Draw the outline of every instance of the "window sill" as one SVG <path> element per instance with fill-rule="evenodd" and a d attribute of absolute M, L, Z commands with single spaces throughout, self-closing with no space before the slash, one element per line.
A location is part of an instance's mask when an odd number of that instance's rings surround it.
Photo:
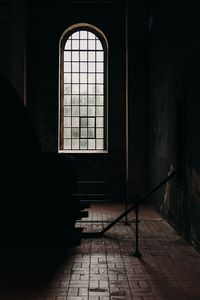
<path fill-rule="evenodd" d="M 82 151 L 78 150 L 58 150 L 58 153 L 65 154 L 77 154 L 79 155 L 84 154 L 108 154 L 108 150 L 80 150 Z"/>

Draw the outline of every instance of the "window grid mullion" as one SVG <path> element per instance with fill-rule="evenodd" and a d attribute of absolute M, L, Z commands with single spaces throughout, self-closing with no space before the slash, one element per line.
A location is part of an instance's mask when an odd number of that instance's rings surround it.
<path fill-rule="evenodd" d="M 73 75 L 72 70 L 72 39 L 71 42 L 71 52 L 70 50 L 71 54 L 70 52 L 71 56 L 71 85 L 70 83 L 71 87 L 71 96 L 70 94 L 71 98 L 71 106 L 70 104 L 71 110 L 70 108 L 71 116 L 71 121 L 70 119 L 71 123 L 71 129 L 70 127 L 71 132 L 70 143 L 70 147 L 72 150 L 72 96 L 73 98 L 72 91 L 72 73 Z"/>
<path fill-rule="evenodd" d="M 86 129 L 87 133 L 87 150 L 88 148 L 88 127 L 89 113 L 88 98 L 89 93 L 88 95 L 88 89 L 89 85 L 88 83 L 89 77 L 88 73 L 89 61 L 89 49 L 88 51 L 89 47 L 88 35 L 88 31 L 87 34 L 87 131 Z"/>
<path fill-rule="evenodd" d="M 80 150 L 80 146 L 81 132 L 81 124 L 80 109 L 80 99 L 81 95 L 80 86 L 80 62 L 81 64 L 80 55 L 80 30 L 79 32 L 79 71 L 78 75 L 79 79 L 79 145 L 78 149 Z"/>
<path fill-rule="evenodd" d="M 95 125 L 94 129 L 95 133 L 95 149 L 97 149 L 96 133 L 96 96 L 97 82 L 96 67 L 97 58 L 96 51 L 96 47 L 97 49 L 96 44 L 96 36 L 95 38 L 95 122 L 94 126 Z"/>

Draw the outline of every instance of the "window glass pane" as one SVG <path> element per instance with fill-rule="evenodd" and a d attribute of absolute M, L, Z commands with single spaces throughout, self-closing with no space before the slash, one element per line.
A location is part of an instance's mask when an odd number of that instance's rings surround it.
<path fill-rule="evenodd" d="M 87 84 L 80 84 L 80 94 L 87 94 Z"/>
<path fill-rule="evenodd" d="M 79 128 L 72 128 L 72 138 L 79 138 Z"/>
<path fill-rule="evenodd" d="M 72 50 L 78 50 L 79 48 L 79 40 L 72 40 Z"/>
<path fill-rule="evenodd" d="M 71 40 L 67 40 L 65 44 L 65 48 L 66 50 L 71 49 Z"/>
<path fill-rule="evenodd" d="M 91 50 L 95 49 L 95 40 L 88 40 L 88 46 L 89 50 Z"/>
<path fill-rule="evenodd" d="M 103 50 L 101 42 L 98 40 L 96 40 L 96 49 L 99 50 Z"/>
<path fill-rule="evenodd" d="M 88 74 L 88 83 L 95 83 L 95 74 Z"/>
<path fill-rule="evenodd" d="M 103 56 L 103 50 L 102 52 L 98 51 L 96 54 L 96 61 L 101 62 L 103 62 L 104 57 Z"/>
<path fill-rule="evenodd" d="M 64 73 L 64 83 L 71 83 L 71 73 Z"/>
<path fill-rule="evenodd" d="M 87 96 L 85 96 L 81 95 L 80 98 L 80 105 L 87 105 Z"/>
<path fill-rule="evenodd" d="M 95 105 L 95 96 L 90 96 L 89 94 L 88 99 L 88 105 Z"/>
<path fill-rule="evenodd" d="M 71 116 L 71 106 L 64 106 L 64 116 Z"/>
<path fill-rule="evenodd" d="M 95 51 L 88 51 L 88 61 L 93 61 L 94 63 L 95 59 Z"/>
<path fill-rule="evenodd" d="M 71 84 L 64 84 L 64 94 L 71 94 Z"/>
<path fill-rule="evenodd" d="M 95 138 L 95 129 L 93 128 L 88 128 L 88 137 L 91 138 Z"/>
<path fill-rule="evenodd" d="M 93 84 L 89 84 L 88 87 L 88 94 L 95 94 L 95 85 Z"/>
<path fill-rule="evenodd" d="M 72 116 L 79 116 L 79 106 L 72 106 Z"/>
<path fill-rule="evenodd" d="M 96 138 L 103 138 L 103 128 L 96 128 Z"/>
<path fill-rule="evenodd" d="M 64 138 L 71 138 L 71 128 L 64 128 Z"/>
<path fill-rule="evenodd" d="M 89 106 L 88 109 L 88 116 L 95 116 L 95 107 L 93 106 Z"/>
<path fill-rule="evenodd" d="M 87 39 L 87 31 L 80 31 L 80 39 Z"/>
<path fill-rule="evenodd" d="M 103 127 L 103 117 L 97 117 L 96 120 L 96 127 Z"/>
<path fill-rule="evenodd" d="M 79 39 L 79 31 L 75 32 L 71 35 L 72 40 L 73 39 Z"/>
<path fill-rule="evenodd" d="M 77 51 L 73 51 L 72 54 L 72 61 L 79 61 L 79 52 Z"/>
<path fill-rule="evenodd" d="M 104 115 L 104 111 L 103 106 L 97 106 L 96 109 L 96 115 L 99 116 L 103 116 Z"/>
<path fill-rule="evenodd" d="M 80 106 L 80 116 L 87 116 L 87 106 Z"/>
<path fill-rule="evenodd" d="M 79 117 L 72 117 L 72 127 L 79 127 Z"/>
<path fill-rule="evenodd" d="M 103 72 L 103 63 L 96 63 L 96 72 Z"/>
<path fill-rule="evenodd" d="M 79 83 L 79 74 L 75 73 L 72 73 L 72 82 L 75 83 Z"/>
<path fill-rule="evenodd" d="M 64 149 L 71 149 L 71 140 L 69 139 L 64 139 Z"/>
<path fill-rule="evenodd" d="M 96 74 L 96 77 L 97 83 L 102 83 L 103 85 L 104 78 L 103 77 L 103 73 L 101 74 Z"/>
<path fill-rule="evenodd" d="M 72 149 L 79 149 L 79 139 L 72 139 Z"/>
<path fill-rule="evenodd" d="M 80 54 L 80 61 L 87 61 L 87 52 L 85 51 L 81 51 Z"/>
<path fill-rule="evenodd" d="M 72 104 L 74 105 L 78 105 L 79 103 L 79 96 L 72 96 Z"/>
<path fill-rule="evenodd" d="M 87 83 L 87 73 L 81 73 L 80 76 L 80 83 Z"/>
<path fill-rule="evenodd" d="M 87 149 L 87 139 L 80 139 L 80 149 Z"/>
<path fill-rule="evenodd" d="M 87 105 L 87 96 L 82 96 L 81 94 L 80 99 L 80 105 Z"/>
<path fill-rule="evenodd" d="M 87 138 L 87 128 L 81 128 L 81 138 Z"/>
<path fill-rule="evenodd" d="M 87 127 L 88 122 L 87 118 L 82 117 L 81 120 L 81 127 Z"/>
<path fill-rule="evenodd" d="M 79 84 L 72 84 L 72 94 L 79 94 Z"/>
<path fill-rule="evenodd" d="M 93 33 L 89 32 L 88 33 L 88 39 L 95 39 L 95 35 Z"/>
<path fill-rule="evenodd" d="M 81 62 L 80 65 L 80 72 L 84 73 L 85 72 L 86 74 L 87 70 L 87 63 Z"/>
<path fill-rule="evenodd" d="M 64 117 L 64 127 L 70 127 L 71 125 L 71 117 Z"/>
<path fill-rule="evenodd" d="M 103 149 L 103 139 L 96 139 L 96 148 L 99 149 Z"/>
<path fill-rule="evenodd" d="M 88 72 L 95 72 L 95 63 L 88 63 Z"/>
<path fill-rule="evenodd" d="M 79 63 L 73 62 L 72 65 L 72 72 L 79 72 Z"/>
<path fill-rule="evenodd" d="M 70 74 L 71 70 L 71 63 L 67 62 L 65 62 L 64 65 L 64 72 L 69 72 Z"/>
<path fill-rule="evenodd" d="M 103 96 L 96 96 L 96 104 L 99 105 L 103 105 L 104 100 Z"/>
<path fill-rule="evenodd" d="M 96 85 L 96 94 L 103 94 L 103 85 L 98 85 L 100 84 Z"/>
<path fill-rule="evenodd" d="M 71 61 L 71 51 L 64 51 L 64 61 L 69 61 L 67 62 Z"/>
<path fill-rule="evenodd" d="M 71 96 L 66 96 L 65 94 L 64 99 L 64 105 L 71 105 Z"/>
<path fill-rule="evenodd" d="M 80 50 L 87 50 L 87 40 L 80 40 Z"/>
<path fill-rule="evenodd" d="M 88 149 L 90 150 L 94 150 L 95 148 L 95 140 L 93 139 L 88 139 Z"/>
<path fill-rule="evenodd" d="M 88 118 L 88 127 L 95 127 L 95 118 L 90 118 L 92 117 Z"/>

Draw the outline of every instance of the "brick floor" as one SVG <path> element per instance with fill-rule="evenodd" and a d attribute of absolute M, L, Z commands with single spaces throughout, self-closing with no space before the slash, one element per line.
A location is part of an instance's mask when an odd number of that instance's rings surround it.
<path fill-rule="evenodd" d="M 24 247 L 19 249 L 11 249 L 1 254 L 0 287 L 0 300 L 117 300 L 128 299 L 141 300 L 163 299 L 170 300 L 200 300 L 200 255 L 191 247 L 154 211 L 149 207 L 143 207 L 141 211 L 141 220 L 139 225 L 140 233 L 140 249 L 143 256 L 139 259 L 133 256 L 134 248 L 134 232 L 133 213 L 130 217 L 130 224 L 127 226 L 122 223 L 116 225 L 100 239 L 83 239 L 80 245 L 67 250 L 56 247 L 50 249 L 44 248 L 40 249 Z M 123 209 L 121 204 L 94 204 L 89 211 L 89 216 L 85 223 L 81 223 L 85 231 L 97 231 L 102 229 L 109 220 L 117 216 Z"/>

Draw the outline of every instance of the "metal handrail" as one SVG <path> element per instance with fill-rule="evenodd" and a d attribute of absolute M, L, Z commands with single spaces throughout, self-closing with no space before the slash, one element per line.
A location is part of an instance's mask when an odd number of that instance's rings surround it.
<path fill-rule="evenodd" d="M 135 203 L 128 209 L 119 216 L 114 220 L 100 232 L 89 233 L 85 233 L 83 234 L 87 237 L 99 237 L 109 230 L 111 228 L 127 215 L 129 213 L 133 210 L 135 210 L 135 225 L 136 223 L 135 232 L 135 248 L 134 256 L 139 257 L 141 256 L 141 253 L 139 251 L 139 235 L 138 237 L 139 231 L 138 225 L 139 221 L 138 219 L 139 213 L 139 206 L 148 198 L 161 187 L 173 177 L 178 172 L 175 170 L 158 184 L 149 191 L 144 194 L 137 199 L 133 199 Z"/>
<path fill-rule="evenodd" d="M 129 213 L 137 207 L 135 206 L 139 206 L 141 204 L 155 192 L 163 185 L 169 180 L 176 174 L 176 171 L 173 171 L 173 172 L 157 185 L 150 191 L 146 192 L 145 194 L 141 196 L 137 199 L 134 199 L 134 201 L 135 203 L 128 209 L 114 220 L 106 227 L 99 233 L 102 234 L 103 234 L 116 224 L 119 221 L 123 218 Z"/>

